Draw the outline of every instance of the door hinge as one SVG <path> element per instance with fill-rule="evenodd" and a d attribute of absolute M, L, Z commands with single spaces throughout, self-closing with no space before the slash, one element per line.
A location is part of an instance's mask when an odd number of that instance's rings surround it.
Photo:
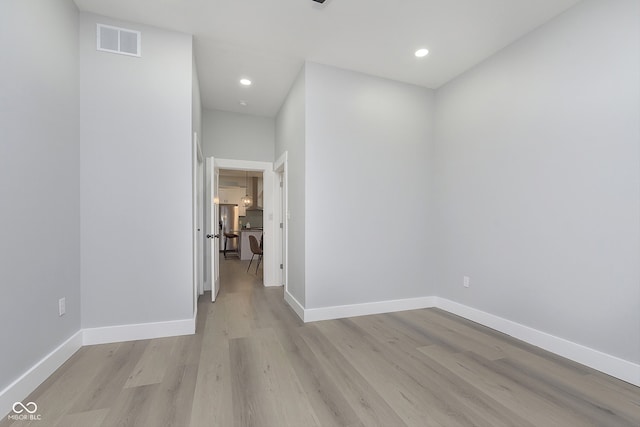
<path fill-rule="evenodd" d="M 281 229 L 283 228 L 283 224 L 282 221 L 279 225 Z"/>
<path fill-rule="evenodd" d="M 280 181 L 280 187 L 283 187 L 283 181 Z"/>
<path fill-rule="evenodd" d="M 280 264 L 280 269 L 283 269 L 283 264 Z"/>

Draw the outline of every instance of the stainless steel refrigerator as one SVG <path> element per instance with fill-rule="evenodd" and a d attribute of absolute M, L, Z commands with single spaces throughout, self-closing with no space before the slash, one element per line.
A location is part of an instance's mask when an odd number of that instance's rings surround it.
<path fill-rule="evenodd" d="M 240 234 L 239 219 L 239 210 L 237 204 L 219 204 L 219 214 L 220 250 L 224 249 L 225 240 L 227 240 L 227 251 L 237 251 L 238 249 L 239 237 L 234 239 L 228 239 L 224 237 L 224 233 Z"/>

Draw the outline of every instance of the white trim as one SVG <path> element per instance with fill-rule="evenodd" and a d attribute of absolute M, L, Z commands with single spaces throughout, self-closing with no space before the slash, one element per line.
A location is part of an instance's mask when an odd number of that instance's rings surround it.
<path fill-rule="evenodd" d="M 196 322 L 195 318 L 161 322 L 133 324 L 94 328 L 88 328 L 83 330 L 83 345 L 90 345 L 137 340 L 159 338 L 194 334 Z"/>
<path fill-rule="evenodd" d="M 434 296 L 357 304 L 305 309 L 286 289 L 284 295 L 286 301 L 304 322 L 309 322 L 360 316 L 374 314 L 435 307 L 506 334 L 525 342 L 627 382 L 640 387 L 640 365 L 535 329 L 501 317 L 452 301 Z"/>
<path fill-rule="evenodd" d="M 306 309 L 285 289 L 284 299 L 301 319 L 306 322 L 416 309 L 435 307 L 509 335 L 513 337 L 640 387 L 640 364 L 636 364 L 599 351 L 500 317 L 440 297 L 424 297 L 310 309 Z M 51 375 L 81 347 L 87 345 L 194 334 L 196 321 L 194 319 L 84 329 L 77 332 L 60 345 L 0 392 L 0 414 L 3 418 L 11 409 L 14 402 L 21 401 L 25 398 Z"/>
<path fill-rule="evenodd" d="M 597 370 L 640 387 L 640 364 L 636 364 L 602 352 L 538 330 L 494 315 L 489 313 L 442 298 L 436 297 L 436 307 L 464 318 L 504 333 L 520 340 Z"/>
<path fill-rule="evenodd" d="M 48 354 L 13 382 L 0 392 L 0 414 L 2 418 L 11 411 L 13 403 L 23 400 L 50 376 L 78 350 L 82 347 L 83 336 L 82 331 L 78 331 Z"/>
<path fill-rule="evenodd" d="M 273 166 L 272 162 L 254 161 L 245 160 L 227 159 L 216 158 L 214 159 L 215 163 L 215 166 L 224 169 L 236 170 L 263 171 L 267 170 L 272 172 Z"/>
<path fill-rule="evenodd" d="M 195 319 L 197 312 L 197 303 L 199 292 L 199 285 L 198 281 L 199 277 L 198 270 L 198 258 L 199 254 L 198 245 L 199 241 L 198 237 L 199 233 L 198 228 L 198 150 L 198 139 L 197 132 L 194 130 L 192 141 L 192 268 L 193 290 L 193 313 Z"/>
<path fill-rule="evenodd" d="M 288 161 L 288 151 L 285 151 L 274 163 L 274 170 L 277 171 L 285 168 Z"/>
<path fill-rule="evenodd" d="M 282 284 L 278 283 L 276 282 L 278 281 L 275 281 L 271 283 L 264 282 L 264 287 L 282 287 Z M 274 273 L 276 271 L 278 271 L 274 269 Z"/>
<path fill-rule="evenodd" d="M 274 212 L 277 208 L 278 214 L 278 221 L 283 224 L 282 232 L 278 232 L 279 224 L 275 224 L 276 230 L 276 234 L 281 233 L 281 238 L 276 246 L 278 251 L 283 253 L 283 271 L 277 276 L 281 277 L 281 283 L 284 287 L 285 293 L 289 293 L 288 286 L 289 257 L 288 244 L 288 186 L 288 151 L 285 151 L 274 164 L 274 171 L 278 174 L 282 174 L 282 188 L 279 187 L 280 182 L 274 183 L 278 186 L 274 191 L 274 199 L 278 201 L 278 206 L 274 208 Z"/>
<path fill-rule="evenodd" d="M 203 189 L 204 195 L 203 200 L 204 210 L 203 231 L 203 235 L 212 234 L 216 234 L 216 230 L 211 230 L 211 217 L 214 213 L 211 208 L 212 203 L 210 199 L 210 194 L 213 190 L 211 188 L 211 184 L 213 168 L 211 157 L 206 157 L 204 160 L 204 182 Z M 203 250 L 204 255 L 203 260 L 203 270 L 204 278 L 203 291 L 213 290 L 215 283 L 212 279 L 213 273 L 211 264 L 212 260 L 211 248 L 217 247 L 209 241 L 211 240 L 204 237 Z"/>
<path fill-rule="evenodd" d="M 219 207 L 220 203 L 219 196 L 220 170 L 215 165 L 215 158 L 210 156 L 207 160 L 209 169 L 211 169 L 209 188 L 207 195 L 207 200 L 211 200 L 211 203 L 207 202 L 208 207 L 210 208 L 209 222 L 209 227 L 214 238 L 210 239 L 209 248 L 210 255 L 208 260 L 211 266 L 212 285 L 211 292 L 211 302 L 215 302 L 221 287 L 220 277 L 220 244 L 223 238 L 219 228 L 220 212 Z"/>
<path fill-rule="evenodd" d="M 385 313 L 426 308 L 431 308 L 435 306 L 436 297 L 419 297 L 413 298 L 375 302 L 337 306 L 317 308 L 304 309 L 304 321 L 308 322 L 360 316 L 374 314 Z"/>
<path fill-rule="evenodd" d="M 285 289 L 284 295 L 284 299 L 294 311 L 300 318 L 301 320 L 306 321 L 305 318 L 305 311 L 304 307 L 300 304 L 298 300 Z"/>
<path fill-rule="evenodd" d="M 164 322 L 125 325 L 106 327 L 81 329 L 48 354 L 13 382 L 0 392 L 0 416 L 3 417 L 10 412 L 13 403 L 23 400 L 48 378 L 82 346 L 136 340 L 195 334 L 196 319 L 192 319 L 188 319 Z"/>

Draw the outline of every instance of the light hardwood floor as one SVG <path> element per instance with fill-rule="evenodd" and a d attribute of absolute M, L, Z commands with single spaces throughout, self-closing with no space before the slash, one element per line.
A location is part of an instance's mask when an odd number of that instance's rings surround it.
<path fill-rule="evenodd" d="M 37 402 L 41 421 L 25 422 L 0 421 L 0 427 L 11 426 L 247 426 L 275 427 L 306 426 L 640 426 L 640 389 L 437 309 L 428 309 L 303 324 L 284 302 L 282 288 L 263 288 L 255 274 L 245 272 L 247 262 L 221 260 L 222 287 L 217 303 L 211 304 L 208 293 L 200 299 L 196 335 L 84 347 L 25 400 Z"/>

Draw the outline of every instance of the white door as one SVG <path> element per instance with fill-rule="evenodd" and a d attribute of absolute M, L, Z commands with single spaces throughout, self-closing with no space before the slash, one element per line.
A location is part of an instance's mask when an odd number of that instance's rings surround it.
<path fill-rule="evenodd" d="M 209 263 L 211 267 L 211 284 L 212 288 L 211 297 L 213 303 L 216 298 L 220 288 L 219 265 L 219 241 L 220 237 L 219 222 L 218 189 L 219 173 L 219 169 L 215 167 L 214 157 L 207 157 L 206 162 L 207 170 L 210 170 L 210 181 L 208 186 L 209 190 L 207 197 L 209 206 L 208 225 L 209 234 L 207 235 L 208 241 L 208 246 L 210 257 Z"/>
<path fill-rule="evenodd" d="M 204 294 L 204 279 L 205 275 L 204 271 L 205 267 L 204 248 L 204 203 L 204 161 L 201 150 L 198 145 L 198 154 L 197 158 L 198 162 L 197 167 L 197 193 L 196 197 L 197 211 L 197 229 L 198 233 L 197 244 L 197 272 L 198 290 L 196 298 L 196 305 L 197 303 L 197 296 Z"/>
<path fill-rule="evenodd" d="M 204 268 L 203 217 L 204 177 L 203 173 L 204 169 L 204 161 L 198 140 L 198 134 L 194 131 L 193 140 L 193 205 L 193 211 L 194 233 L 193 240 L 194 290 L 194 312 L 197 312 L 197 302 L 198 298 L 204 291 Z"/>

